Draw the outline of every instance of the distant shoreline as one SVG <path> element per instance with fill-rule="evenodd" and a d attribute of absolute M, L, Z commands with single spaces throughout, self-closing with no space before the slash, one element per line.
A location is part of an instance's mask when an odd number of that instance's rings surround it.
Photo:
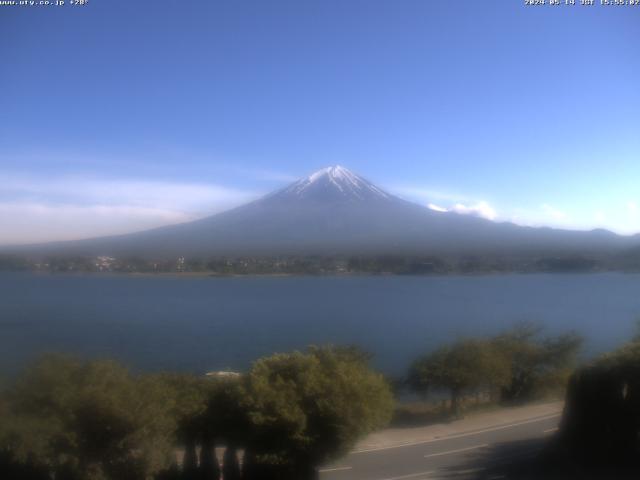
<path fill-rule="evenodd" d="M 38 276 L 121 277 L 144 278 L 152 277 L 159 278 L 181 278 L 185 279 L 194 278 L 286 278 L 294 277 L 303 278 L 335 277 L 339 278 L 360 277 L 414 277 L 432 278 L 455 277 L 490 277 L 516 275 L 526 276 L 531 275 L 597 275 L 606 274 L 639 275 L 640 271 L 609 270 L 593 271 L 511 271 L 489 272 L 484 271 L 472 272 L 428 273 L 411 274 L 388 272 L 337 272 L 315 273 L 236 273 L 224 274 L 209 272 L 114 272 L 64 271 L 60 272 L 42 271 L 18 271 L 2 270 L 0 274 L 29 274 Z"/>

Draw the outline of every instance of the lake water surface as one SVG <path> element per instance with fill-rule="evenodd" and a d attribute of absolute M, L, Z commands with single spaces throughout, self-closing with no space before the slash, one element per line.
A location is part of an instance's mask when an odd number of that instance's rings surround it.
<path fill-rule="evenodd" d="M 0 273 L 0 369 L 10 376 L 32 358 L 44 352 L 63 351 L 90 357 L 113 357 L 144 370 L 171 369 L 198 372 L 221 369 L 246 369 L 258 356 L 322 343 L 357 344 L 375 354 L 375 366 L 389 373 L 401 374 L 414 357 L 458 336 L 492 334 L 523 320 L 539 321 L 552 333 L 573 329 L 588 337 L 587 350 L 592 354 L 616 347 L 631 336 L 636 318 L 640 317 L 640 275 L 612 274 L 571 275 L 529 275 L 417 277 L 388 276 L 322 277 L 258 277 L 236 278 L 94 275 L 83 276 L 18 274 Z"/>

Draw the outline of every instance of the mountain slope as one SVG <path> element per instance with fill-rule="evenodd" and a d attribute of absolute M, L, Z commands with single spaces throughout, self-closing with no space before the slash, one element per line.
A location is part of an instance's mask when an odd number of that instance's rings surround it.
<path fill-rule="evenodd" d="M 45 250 L 84 255 L 133 255 L 142 257 L 191 256 L 319 254 L 402 254 L 531 253 L 588 253 L 621 249 L 638 243 L 634 237 L 622 237 L 606 231 L 585 232 L 523 227 L 508 223 L 497 223 L 467 215 L 434 211 L 392 195 L 343 167 L 333 166 L 321 170 L 263 198 L 232 210 L 196 221 L 132 234 L 47 245 Z"/>

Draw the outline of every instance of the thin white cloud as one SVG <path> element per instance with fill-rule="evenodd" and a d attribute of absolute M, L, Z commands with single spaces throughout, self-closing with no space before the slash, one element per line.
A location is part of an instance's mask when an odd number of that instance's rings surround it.
<path fill-rule="evenodd" d="M 455 204 L 450 210 L 460 214 L 479 216 L 479 217 L 491 220 L 496 220 L 498 217 L 496 210 L 490 205 L 486 202 L 480 202 L 472 205 L 467 205 L 460 203 Z"/>
<path fill-rule="evenodd" d="M 567 214 L 561 210 L 552 206 L 548 204 L 542 204 L 541 208 L 545 215 L 547 215 L 551 219 L 557 221 L 565 220 L 567 218 Z"/>
<path fill-rule="evenodd" d="M 124 179 L 101 179 L 73 176 L 48 178 L 0 175 L 0 198 L 6 198 L 32 200 L 44 200 L 48 203 L 130 205 L 183 210 L 201 209 L 218 211 L 256 196 L 256 192 L 250 192 L 213 185 L 192 183 L 159 181 L 144 181 Z"/>
<path fill-rule="evenodd" d="M 422 204 L 435 211 L 454 211 L 461 214 L 470 214 L 496 221 L 508 221 L 522 226 L 539 227 L 548 227 L 581 230 L 589 230 L 595 228 L 606 228 L 621 234 L 634 234 L 640 232 L 640 201 L 632 200 L 619 204 L 617 210 L 610 205 L 596 205 L 591 208 L 585 207 L 588 201 L 582 202 L 580 209 L 572 208 L 571 204 L 556 205 L 552 202 L 543 203 L 529 207 L 519 207 L 511 204 L 501 205 L 497 208 L 492 204 L 467 195 L 451 193 L 440 189 L 425 188 L 408 185 L 401 185 L 389 188 L 390 191 L 409 200 Z"/>
<path fill-rule="evenodd" d="M 439 212 L 446 212 L 450 211 L 446 208 L 432 203 L 430 203 L 427 205 L 430 210 L 431 210 Z"/>
<path fill-rule="evenodd" d="M 439 212 L 454 212 L 463 215 L 472 215 L 491 220 L 496 220 L 498 217 L 497 211 L 486 202 L 480 202 L 470 205 L 466 205 L 458 202 L 449 208 L 432 203 L 430 203 L 426 206 L 431 210 Z"/>
<path fill-rule="evenodd" d="M 473 200 L 469 196 L 447 193 L 442 191 L 409 186 L 397 186 L 390 189 L 393 193 L 425 205 L 432 210 L 440 212 L 453 212 L 465 215 L 472 215 L 491 220 L 495 220 L 499 217 L 497 212 L 488 202 L 484 201 Z M 447 207 L 442 205 L 442 202 L 451 204 Z M 435 199 L 439 203 L 434 203 Z"/>
<path fill-rule="evenodd" d="M 72 177 L 43 178 L 30 176 L 0 175 L 0 244 L 28 243 L 55 240 L 65 240 L 131 232 L 190 220 L 223 211 L 247 202 L 260 196 L 257 192 L 234 189 L 214 185 L 178 182 Z"/>
<path fill-rule="evenodd" d="M 68 240 L 126 233 L 193 220 L 195 217 L 184 212 L 154 208 L 131 206 L 88 205 L 84 206 L 63 204 L 51 205 L 43 203 L 19 202 L 0 202 L 0 221 L 4 227 L 0 233 L 0 243 L 5 245 L 43 242 L 57 240 Z"/>
<path fill-rule="evenodd" d="M 521 226 L 538 227 L 547 227 L 578 230 L 588 230 L 600 225 L 594 224 L 594 218 L 580 218 L 570 215 L 566 211 L 547 203 L 543 203 L 536 207 L 528 208 L 516 208 L 511 210 L 506 217 L 511 222 Z"/>
<path fill-rule="evenodd" d="M 105 152 L 68 150 L 57 151 L 45 150 L 29 150 L 11 151 L 0 149 L 0 165 L 12 166 L 19 170 L 25 165 L 46 165 L 56 168 L 59 173 L 77 173 L 98 171 L 103 172 L 116 171 L 137 172 L 140 176 L 159 175 L 165 177 L 174 175 L 182 178 L 223 178 L 230 181 L 238 179 L 269 183 L 293 182 L 299 178 L 289 173 L 267 168 L 239 166 L 245 163 L 256 163 L 260 159 L 233 158 L 213 152 L 188 149 L 167 145 L 156 145 L 155 148 L 149 148 L 142 152 Z"/>
<path fill-rule="evenodd" d="M 436 189 L 417 187 L 415 186 L 399 185 L 388 187 L 387 190 L 397 195 L 423 204 L 429 202 L 436 200 L 447 202 L 472 202 L 473 200 L 467 196 L 443 191 Z"/>

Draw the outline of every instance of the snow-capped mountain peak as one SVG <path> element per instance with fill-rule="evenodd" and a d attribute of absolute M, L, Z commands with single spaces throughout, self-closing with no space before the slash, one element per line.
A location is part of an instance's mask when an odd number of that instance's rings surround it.
<path fill-rule="evenodd" d="M 362 177 L 339 165 L 336 165 L 323 168 L 302 179 L 295 182 L 280 192 L 280 196 L 294 196 L 298 198 L 325 198 L 362 200 L 375 198 L 384 199 L 390 198 L 388 194 L 384 191 Z"/>

